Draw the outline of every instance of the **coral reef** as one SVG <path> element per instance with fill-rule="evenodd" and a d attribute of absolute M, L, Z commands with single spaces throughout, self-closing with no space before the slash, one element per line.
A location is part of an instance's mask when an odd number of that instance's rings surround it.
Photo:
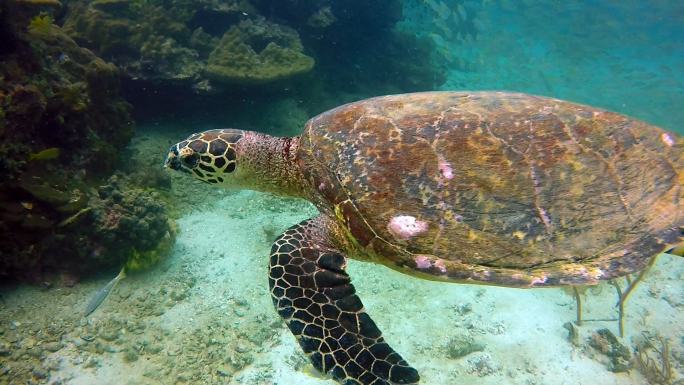
<path fill-rule="evenodd" d="M 97 197 L 93 198 L 89 205 L 92 209 L 89 214 L 89 220 L 84 220 L 88 225 L 82 228 L 88 229 L 83 239 L 88 243 L 87 249 L 92 250 L 89 260 L 101 261 L 100 265 L 116 266 L 126 264 L 127 270 L 138 270 L 150 267 L 169 252 L 175 236 L 175 227 L 166 215 L 164 207 L 159 201 L 159 197 L 154 193 L 131 187 L 125 178 L 115 175 L 109 179 L 107 184 L 99 188 Z"/>
<path fill-rule="evenodd" d="M 299 31 L 307 52 L 311 52 L 317 63 L 316 78 L 326 83 L 323 87 L 336 93 L 345 92 L 366 95 L 371 95 L 432 89 L 446 80 L 446 69 L 437 62 L 434 42 L 429 38 L 417 37 L 414 31 L 404 32 L 398 29 L 397 25 L 403 18 L 403 3 L 398 0 L 386 0 L 370 2 L 341 2 L 321 0 L 307 1 L 287 0 L 283 1 L 263 0 L 254 0 L 255 7 L 267 18 L 278 18 Z M 332 107 L 336 101 L 325 106 Z"/>
<path fill-rule="evenodd" d="M 1 56 L 0 71 L 3 80 L 0 85 L 0 122 L 2 141 L 0 148 L 0 172 L 13 179 L 21 168 L 25 166 L 30 154 L 51 147 L 70 148 L 61 152 L 60 161 L 93 172 L 111 172 L 117 152 L 131 139 L 134 128 L 130 118 L 130 106 L 118 94 L 119 71 L 115 66 L 105 62 L 87 50 L 81 48 L 57 26 L 49 24 L 50 17 L 40 16 L 21 18 L 5 13 L 8 24 L 10 17 L 16 26 L 13 30 L 6 31 L 1 40 L 10 42 L 15 47 Z M 28 32 L 21 32 L 28 27 Z"/>
<path fill-rule="evenodd" d="M 204 69 L 203 63 L 199 60 L 199 52 L 190 46 L 192 32 L 183 22 L 187 12 L 175 8 L 170 10 L 154 2 L 138 2 L 122 0 L 100 0 L 89 3 L 75 2 L 70 4 L 68 13 L 64 22 L 64 28 L 77 42 L 93 50 L 103 57 L 119 66 L 128 76 L 135 79 L 172 81 L 177 82 L 196 81 Z M 203 41 L 195 44 L 205 44 Z"/>
<path fill-rule="evenodd" d="M 245 20 L 234 26 L 223 35 L 220 42 L 209 57 L 207 65 L 207 73 L 210 78 L 221 82 L 256 83 L 262 83 L 286 78 L 309 71 L 314 67 L 314 60 L 303 53 L 303 47 L 296 31 L 288 27 L 282 26 L 269 22 L 262 18 L 254 20 Z"/>
<path fill-rule="evenodd" d="M 3 226 L 19 225 L 2 236 L 3 254 L 0 259 L 0 274 L 31 280 L 49 280 L 50 273 L 65 272 L 72 278 L 104 268 L 116 268 L 125 265 L 128 271 L 141 270 L 149 267 L 168 254 L 175 238 L 175 225 L 167 216 L 165 208 L 157 194 L 137 187 L 126 177 L 114 175 L 95 192 L 83 183 L 59 183 L 57 178 L 23 176 L 19 184 L 26 199 L 12 204 L 10 195 L 4 195 L 2 204 L 9 210 L 1 218 Z"/>
<path fill-rule="evenodd" d="M 260 19 L 248 1 L 226 1 L 206 0 L 197 2 L 163 1 L 96 0 L 92 2 L 70 2 L 69 10 L 64 21 L 64 28 L 75 40 L 117 64 L 130 78 L 161 83 L 175 83 L 195 86 L 194 90 L 212 89 L 206 83 L 208 78 L 229 81 L 248 79 L 267 81 L 287 77 L 311 69 L 314 61 L 302 54 L 301 44 L 295 31 Z M 264 39 L 275 42 L 275 46 L 259 46 Z M 237 61 L 227 60 L 226 55 L 237 55 Z M 249 73 L 249 66 L 256 66 L 255 73 Z"/>
<path fill-rule="evenodd" d="M 116 64 L 126 76 L 125 87 L 129 101 L 146 106 L 138 110 L 142 119 L 148 117 L 146 104 L 151 96 L 174 115 L 199 113 L 195 105 L 216 108 L 205 114 L 212 116 L 223 111 L 229 103 L 212 104 L 210 98 L 253 100 L 255 105 L 248 109 L 237 109 L 235 116 L 269 103 L 263 95 L 273 94 L 277 97 L 290 97 L 304 101 L 303 107 L 311 115 L 349 101 L 373 95 L 433 89 L 445 81 L 446 70 L 439 62 L 441 56 L 435 53 L 435 44 L 431 38 L 401 31 L 396 25 L 404 18 L 401 0 L 385 0 L 374 2 L 332 2 L 328 0 L 297 1 L 293 0 L 202 0 L 194 2 L 175 0 L 70 0 L 66 2 L 66 15 L 58 20 L 77 42 Z"/>
<path fill-rule="evenodd" d="M 93 189 L 108 177 L 120 163 L 119 159 L 134 130 L 130 114 L 131 106 L 119 96 L 119 69 L 77 45 L 59 26 L 52 24 L 53 16 L 40 10 L 45 4 L 29 6 L 25 1 L 0 5 L 0 40 L 7 43 L 0 52 L 0 172 L 3 177 L 0 196 L 0 276 L 39 282 L 55 280 L 62 274 L 66 274 L 64 281 L 72 284 L 78 275 L 105 267 L 119 267 L 128 261 L 142 268 L 159 259 L 172 240 L 173 231 L 166 218 L 165 210 L 150 194 L 129 183 L 124 186 L 111 179 L 107 185 L 111 191 Z"/>

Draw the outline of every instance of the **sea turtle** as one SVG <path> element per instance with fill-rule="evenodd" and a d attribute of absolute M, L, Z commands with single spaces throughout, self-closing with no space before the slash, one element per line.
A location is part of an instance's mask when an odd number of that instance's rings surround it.
<path fill-rule="evenodd" d="M 420 375 L 386 343 L 360 301 L 345 270 L 347 257 L 379 263 L 401 272 L 433 280 L 526 287 L 593 284 L 644 269 L 658 253 L 681 242 L 684 223 L 684 138 L 619 114 L 551 98 L 501 92 L 429 92 L 378 97 L 347 104 L 309 119 L 301 136 L 281 138 L 250 131 L 221 129 L 196 133 L 171 147 L 165 165 L 206 182 L 236 189 L 250 189 L 309 199 L 321 213 L 288 229 L 273 242 L 270 258 L 269 283 L 274 305 L 315 367 L 343 384 L 417 384 Z"/>

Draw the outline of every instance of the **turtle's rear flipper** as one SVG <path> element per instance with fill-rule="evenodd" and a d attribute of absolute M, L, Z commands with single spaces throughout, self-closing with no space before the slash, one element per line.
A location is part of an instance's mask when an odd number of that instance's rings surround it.
<path fill-rule="evenodd" d="M 303 222 L 290 228 L 276 240 L 272 247 L 270 261 L 269 284 L 274 304 L 314 366 L 323 373 L 330 373 L 339 382 L 346 385 L 361 384 L 365 385 L 414 384 L 419 381 L 418 373 L 384 341 L 378 328 L 365 311 L 345 271 L 346 259 L 341 253 L 328 246 L 325 218 L 318 217 Z"/>

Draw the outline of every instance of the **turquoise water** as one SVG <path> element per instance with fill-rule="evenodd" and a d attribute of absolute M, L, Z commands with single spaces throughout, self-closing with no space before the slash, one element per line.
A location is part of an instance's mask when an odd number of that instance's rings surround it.
<path fill-rule="evenodd" d="M 416 26 L 408 24 L 407 28 L 426 28 L 420 33 L 436 34 L 435 39 L 442 42 L 440 49 L 454 62 L 447 81 L 439 88 L 447 90 L 491 89 L 512 90 L 561 98 L 597 106 L 627 114 L 678 132 L 684 132 L 684 113 L 681 108 L 684 98 L 684 5 L 677 1 L 583 1 L 566 2 L 542 1 L 496 1 L 486 2 L 464 1 L 427 1 L 423 3 L 456 4 L 474 15 L 474 27 L 470 34 L 455 36 L 450 41 L 443 30 L 429 28 L 435 19 L 444 19 L 447 26 L 454 20 L 454 15 L 446 11 L 442 14 L 433 11 Z"/>
<path fill-rule="evenodd" d="M 223 127 L 254 129 L 276 135 L 298 135 L 308 118 L 340 104 L 382 94 L 432 90 L 507 90 L 554 97 L 612 110 L 684 135 L 684 3 L 680 1 L 405 0 L 372 2 L 327 0 L 297 1 L 129 1 L 66 2 L 62 11 L 44 7 L 32 15 L 30 27 L 37 30 L 46 14 L 83 46 L 119 67 L 121 88 L 110 77 L 98 78 L 106 91 L 132 104 L 125 126 L 137 124 L 135 136 L 123 139 L 103 134 L 122 126 L 108 126 L 100 107 L 81 109 L 98 98 L 98 87 L 86 86 L 95 64 L 82 73 L 74 69 L 75 53 L 53 52 L 39 56 L 53 63 L 48 78 L 70 84 L 57 104 L 50 95 L 33 98 L 32 87 L 12 86 L 15 103 L 28 103 L 34 109 L 2 108 L 0 135 L 28 124 L 18 119 L 45 111 L 46 124 L 26 134 L 3 137 L 1 170 L 13 168 L 12 157 L 23 151 L 17 174 L 0 191 L 2 237 L 0 305 L 0 384 L 129 384 L 330 385 L 338 382 L 317 372 L 273 308 L 268 287 L 268 257 L 273 239 L 292 225 L 316 215 L 316 209 L 306 201 L 250 191 L 227 191 L 161 168 L 170 146 L 194 132 Z M 680 384 L 684 379 L 684 260 L 662 254 L 624 304 L 624 326 L 620 336 L 616 289 L 624 291 L 631 281 L 623 279 L 580 290 L 583 322 L 577 322 L 577 302 L 572 289 L 527 290 L 423 281 L 377 265 L 350 260 L 347 270 L 362 301 L 388 343 L 420 373 L 422 385 L 595 385 Z M 299 33 L 302 52 L 316 59 L 313 69 L 284 79 L 231 83 L 206 77 L 210 54 L 225 31 L 246 19 L 258 24 L 252 45 L 263 49 L 271 38 L 283 44 L 289 26 Z M 91 316 L 82 315 L 89 302 L 124 266 L 130 270 Z M 88 164 L 80 142 L 68 135 L 96 138 L 90 143 L 114 145 L 92 149 L 100 161 Z M 117 20 L 112 33 L 97 34 L 98 28 L 79 30 L 89 18 L 105 24 L 109 17 Z M 8 276 L 4 260 L 30 260 Z M 10 65 L 1 67 L 3 80 L 14 81 L 18 71 Z M 10 90 L 0 86 L 0 106 L 8 106 Z M 146 254 L 135 248 L 152 240 L 159 243 Z M 116 253 L 134 244 L 134 257 Z M 22 141 L 20 150 L 6 150 L 14 140 Z M 95 115 L 95 125 L 83 119 L 81 113 Z M 79 98 L 78 90 L 90 87 L 88 98 Z M 32 178 L 41 182 L 42 189 L 24 183 Z M 16 223 L 15 213 L 31 214 Z M 78 12 L 95 9 L 81 20 Z M 37 71 L 38 61 L 23 66 Z M 120 217 L 134 218 L 122 226 Z M 74 210 L 65 204 L 81 201 Z"/>

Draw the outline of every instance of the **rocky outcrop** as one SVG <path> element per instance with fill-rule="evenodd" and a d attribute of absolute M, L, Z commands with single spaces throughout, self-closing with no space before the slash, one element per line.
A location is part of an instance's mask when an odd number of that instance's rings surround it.
<path fill-rule="evenodd" d="M 200 79 L 204 68 L 199 51 L 192 45 L 196 40 L 191 40 L 192 31 L 186 26 L 183 19 L 177 19 L 169 10 L 151 4 L 124 0 L 98 0 L 88 4 L 79 2 L 71 4 L 64 24 L 64 30 L 80 44 L 91 49 L 120 67 L 126 75 L 134 79 L 157 81 L 186 82 L 191 83 Z"/>
<path fill-rule="evenodd" d="M 133 185 L 117 188 L 118 194 L 102 192 L 96 186 L 113 184 L 104 182 L 120 164 L 124 147 L 129 143 L 134 131 L 130 106 L 119 94 L 120 69 L 80 46 L 59 27 L 42 7 L 56 5 L 35 1 L 17 1 L 0 4 L 0 75 L 0 174 L 4 180 L 0 185 L 0 277 L 36 281 L 43 280 L 49 275 L 62 272 L 75 275 L 93 271 L 103 267 L 121 265 L 137 254 L 161 248 L 172 233 L 164 208 Z M 133 239 L 130 231 L 137 232 L 140 239 Z M 121 223 L 104 220 L 120 217 Z M 123 197 L 119 203 L 114 201 L 119 194 Z"/>

